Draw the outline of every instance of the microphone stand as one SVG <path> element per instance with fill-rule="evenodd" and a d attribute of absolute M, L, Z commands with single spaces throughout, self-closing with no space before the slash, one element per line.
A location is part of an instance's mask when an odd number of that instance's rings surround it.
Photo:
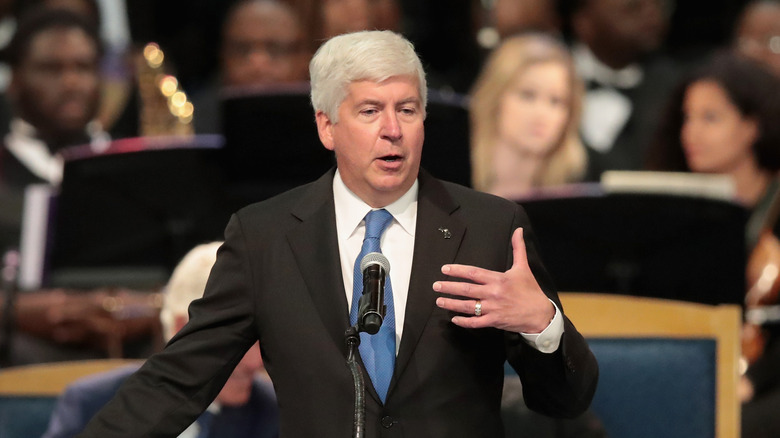
<path fill-rule="evenodd" d="M 358 304 L 359 308 L 357 322 L 345 332 L 345 340 L 348 348 L 347 365 L 352 373 L 355 397 L 353 424 L 353 438 L 365 438 L 365 381 L 357 360 L 359 353 L 360 338 L 359 333 L 364 332 L 373 335 L 378 332 L 385 316 L 384 295 L 385 277 L 389 271 L 389 262 L 381 253 L 371 252 L 361 259 L 360 269 L 363 273 L 363 294 L 360 298 Z M 373 290 L 380 293 L 367 293 L 366 290 Z"/>
<path fill-rule="evenodd" d="M 358 349 L 360 342 L 359 330 L 357 324 L 346 330 L 345 339 L 348 348 L 347 363 L 353 378 L 354 391 L 355 397 L 353 423 L 353 438 L 363 438 L 365 434 L 365 385 L 364 378 L 357 361 L 358 354 Z"/>

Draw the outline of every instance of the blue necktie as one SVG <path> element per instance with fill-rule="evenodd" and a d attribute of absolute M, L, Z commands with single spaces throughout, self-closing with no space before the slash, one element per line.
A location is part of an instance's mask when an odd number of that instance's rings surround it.
<path fill-rule="evenodd" d="M 393 373 L 395 360 L 395 320 L 392 290 L 389 275 L 385 283 L 385 296 L 386 314 L 379 332 L 374 335 L 360 333 L 361 342 L 359 348 L 361 358 L 375 389 L 384 404 L 390 381 Z M 393 216 L 384 209 L 370 211 L 365 217 L 366 231 L 361 251 L 355 262 L 353 281 L 353 295 L 350 319 L 352 325 L 356 325 L 358 314 L 359 301 L 363 291 L 363 281 L 360 263 L 365 255 L 372 252 L 381 252 L 380 241 L 383 232 L 392 221 Z"/>

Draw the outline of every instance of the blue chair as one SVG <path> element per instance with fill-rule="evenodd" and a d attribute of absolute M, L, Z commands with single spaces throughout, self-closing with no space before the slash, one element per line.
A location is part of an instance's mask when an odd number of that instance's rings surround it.
<path fill-rule="evenodd" d="M 51 413 L 61 392 L 73 381 L 88 375 L 109 370 L 137 362 L 132 360 L 107 359 L 99 360 L 64 362 L 14 367 L 0 370 L 0 438 L 38 438 L 46 431 Z"/>
<path fill-rule="evenodd" d="M 585 293 L 561 293 L 561 299 L 566 313 L 588 341 L 599 363 L 600 381 L 591 408 L 601 420 L 610 438 L 698 438 L 731 438 L 739 436 L 739 402 L 736 394 L 740 345 L 741 309 L 735 305 L 706 305 L 659 299 Z"/>

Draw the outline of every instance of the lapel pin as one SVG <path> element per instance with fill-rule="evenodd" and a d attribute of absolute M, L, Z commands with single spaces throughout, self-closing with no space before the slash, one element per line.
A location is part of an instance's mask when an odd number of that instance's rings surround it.
<path fill-rule="evenodd" d="M 439 226 L 438 231 L 442 232 L 443 235 L 445 239 L 449 239 L 453 236 L 448 228 L 440 227 Z"/>

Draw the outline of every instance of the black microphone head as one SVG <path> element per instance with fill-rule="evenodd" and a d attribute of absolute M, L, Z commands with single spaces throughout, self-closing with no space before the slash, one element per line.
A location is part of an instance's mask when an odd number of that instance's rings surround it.
<path fill-rule="evenodd" d="M 360 270 L 363 271 L 369 266 L 373 264 L 376 264 L 382 267 L 386 274 L 389 274 L 390 266 L 388 259 L 382 254 L 377 252 L 372 252 L 365 255 L 362 259 L 360 265 Z"/>

